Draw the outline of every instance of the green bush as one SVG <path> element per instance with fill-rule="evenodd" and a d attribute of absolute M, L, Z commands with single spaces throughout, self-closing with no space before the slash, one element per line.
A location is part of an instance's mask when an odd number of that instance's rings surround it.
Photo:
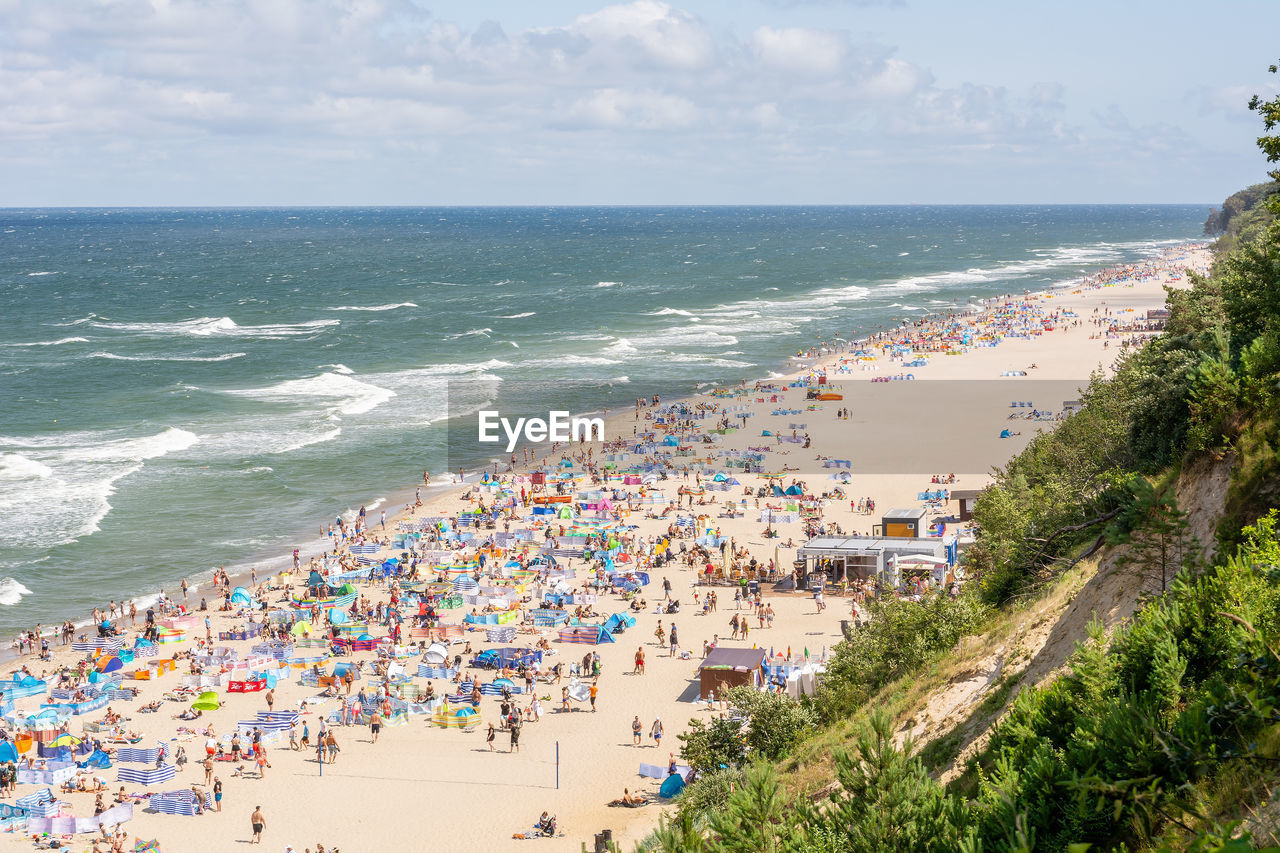
<path fill-rule="evenodd" d="M 869 617 L 864 625 L 849 632 L 847 639 L 836 647 L 821 684 L 816 705 L 821 718 L 828 721 L 843 718 L 865 703 L 871 694 L 901 675 L 915 671 L 955 646 L 960 638 L 977 630 L 987 618 L 989 610 L 976 596 L 967 594 L 954 598 L 944 594 L 931 594 L 918 602 L 888 598 L 869 603 Z"/>
<path fill-rule="evenodd" d="M 725 697 L 728 704 L 746 717 L 745 744 L 752 758 L 776 759 L 788 752 L 795 742 L 814 727 L 818 717 L 809 705 L 800 703 L 783 694 L 772 691 L 762 691 L 747 687 L 735 687 L 727 691 Z"/>

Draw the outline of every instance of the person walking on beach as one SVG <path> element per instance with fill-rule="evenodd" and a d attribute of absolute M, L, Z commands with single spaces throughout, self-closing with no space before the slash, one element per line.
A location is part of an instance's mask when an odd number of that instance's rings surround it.
<path fill-rule="evenodd" d="M 371 742 L 376 744 L 382 725 L 382 718 L 378 711 L 375 709 L 370 718 Z"/>
<path fill-rule="evenodd" d="M 517 710 L 510 717 L 508 721 L 508 726 L 510 737 L 510 741 L 509 752 L 519 752 L 519 740 L 522 723 L 521 716 Z"/>
<path fill-rule="evenodd" d="M 219 777 L 214 777 L 213 786 L 213 793 L 214 797 L 215 811 L 220 812 L 223 795 L 223 784 Z"/>
<path fill-rule="evenodd" d="M 596 712 L 596 703 L 598 692 L 598 681 L 593 681 L 590 687 L 589 698 L 592 712 Z"/>
<path fill-rule="evenodd" d="M 251 816 L 252 839 L 250 843 L 261 843 L 261 835 L 266 826 L 265 817 L 262 812 L 260 806 L 256 806 Z"/>
<path fill-rule="evenodd" d="M 670 580 L 664 576 L 662 586 L 664 593 L 664 600 L 670 601 L 671 593 L 672 588 Z"/>
<path fill-rule="evenodd" d="M 672 623 L 669 637 L 670 649 L 670 656 L 672 657 L 676 656 L 678 646 L 677 629 L 675 624 Z"/>
<path fill-rule="evenodd" d="M 495 746 L 493 746 L 496 736 L 495 726 L 490 722 L 488 729 L 486 740 L 489 751 L 493 751 Z"/>
<path fill-rule="evenodd" d="M 633 670 L 633 674 L 639 674 L 643 675 L 645 672 L 645 657 L 643 647 L 638 647 L 635 654 L 635 665 Z"/>
<path fill-rule="evenodd" d="M 651 736 L 655 741 L 655 747 L 660 748 L 661 746 L 661 742 L 664 732 L 663 725 L 660 717 L 655 719 L 650 732 Z"/>
<path fill-rule="evenodd" d="M 634 718 L 632 723 L 633 745 L 638 746 L 642 744 L 643 725 L 637 713 Z"/>

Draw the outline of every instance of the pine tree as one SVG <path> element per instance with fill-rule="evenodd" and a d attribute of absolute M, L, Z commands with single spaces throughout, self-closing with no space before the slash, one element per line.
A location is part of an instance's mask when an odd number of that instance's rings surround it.
<path fill-rule="evenodd" d="M 930 777 L 919 759 L 910 755 L 911 745 L 909 740 L 901 750 L 893 744 L 890 718 L 882 712 L 875 712 L 868 727 L 859 734 L 853 755 L 841 752 L 835 756 L 840 789 L 819 807 L 804 805 L 800 809 L 805 826 L 822 827 L 840 837 L 839 849 L 857 853 L 929 853 L 956 850 L 966 835 L 963 805 Z"/>

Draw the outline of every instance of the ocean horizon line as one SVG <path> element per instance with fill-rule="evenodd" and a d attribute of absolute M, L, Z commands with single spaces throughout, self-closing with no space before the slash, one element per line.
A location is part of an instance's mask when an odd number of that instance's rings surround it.
<path fill-rule="evenodd" d="M 1019 202 L 820 202 L 604 203 L 356 203 L 172 204 L 110 204 L 96 203 L 44 205 L 0 205 L 0 212 L 43 210 L 53 211 L 96 210 L 146 211 L 155 210 L 188 210 L 193 211 L 226 210 L 371 210 L 379 209 L 422 210 L 454 209 L 469 210 L 526 210 L 533 209 L 566 210 L 670 209 L 685 210 L 708 209 L 726 210 L 741 209 L 811 209 L 905 208 L 1048 207 L 1185 207 L 1206 205 L 1212 207 L 1220 205 L 1218 201 L 1179 201 Z"/>

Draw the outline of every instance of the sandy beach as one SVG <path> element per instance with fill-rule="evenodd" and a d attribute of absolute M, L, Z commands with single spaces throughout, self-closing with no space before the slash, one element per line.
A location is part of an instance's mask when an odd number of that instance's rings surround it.
<path fill-rule="evenodd" d="M 735 610 L 734 585 L 697 585 L 698 569 L 677 561 L 649 570 L 652 550 L 680 515 L 701 516 L 696 533 L 724 536 L 763 566 L 774 560 L 785 575 L 806 535 L 800 519 L 777 524 L 778 538 L 765 539 L 761 511 L 785 511 L 784 499 L 753 497 L 766 478 L 734 470 L 738 485 L 685 500 L 681 512 L 649 503 L 628 514 L 619 500 L 607 522 L 624 531 L 619 568 L 649 571 L 651 582 L 637 593 L 648 605 L 637 613 L 615 592 L 601 593 L 594 613 L 630 612 L 636 623 L 600 646 L 563 643 L 553 628 L 530 628 L 509 642 L 488 642 L 483 629 L 463 632 L 448 654 L 548 641 L 542 670 L 598 652 L 601 671 L 596 702 L 572 701 L 570 711 L 559 710 L 562 683 L 537 683 L 542 718 L 522 725 L 518 752 L 510 752 L 507 732 L 486 743 L 488 725 L 499 721 L 500 696 L 485 695 L 478 710 L 483 722 L 468 730 L 433 726 L 431 713 L 388 719 L 374 743 L 368 724 L 332 726 L 341 753 L 332 765 L 268 736 L 265 777 L 251 761 L 216 763 L 224 792 L 220 810 L 193 816 L 155 814 L 140 800 L 123 828 L 132 839 L 159 839 L 164 853 L 240 850 L 251 837 L 250 814 L 259 806 L 265 819 L 262 844 L 273 850 L 379 851 L 453 848 L 467 850 L 543 849 L 572 852 L 607 828 L 626 850 L 653 829 L 666 805 L 656 796 L 661 780 L 637 775 L 640 763 L 666 766 L 689 719 L 717 714 L 697 699 L 697 669 L 706 642 L 791 654 L 791 663 L 820 659 L 842 638 L 841 625 L 853 615 L 853 597 L 829 594 L 822 613 L 809 593 L 760 590 L 775 616 L 763 629 L 751 609 Z M 680 468 L 719 471 L 715 452 L 766 447 L 764 467 L 816 496 L 840 487 L 845 497 L 822 500 L 819 525 L 829 531 L 868 533 L 887 509 L 922 507 L 921 491 L 976 489 L 1062 412 L 1095 370 L 1107 370 L 1128 342 L 1150 334 L 1147 312 L 1164 304 L 1164 286 L 1185 286 L 1184 268 L 1206 269 L 1208 249 L 1176 247 L 1146 267 L 1109 272 L 1079 286 L 974 305 L 949 321 L 934 318 L 864 342 L 814 348 L 786 377 L 747 382 L 742 394 L 692 397 L 717 414 L 696 422 L 699 438 L 722 416 L 746 424 L 678 459 L 659 489 L 672 500 L 681 486 L 698 487 L 700 475 Z M 164 701 L 190 677 L 191 660 L 179 659 L 175 671 L 150 680 L 123 679 L 139 696 L 110 702 L 141 749 L 182 746 L 190 760 L 171 781 L 149 786 L 116 781 L 120 763 L 87 774 L 105 779 L 107 806 L 122 784 L 129 794 L 206 788 L 203 734 L 177 735 L 177 727 L 210 728 L 223 739 L 267 707 L 265 691 L 237 694 L 215 686 L 221 706 L 190 722 L 174 719 L 192 700 Z M 345 544 L 389 540 L 399 531 L 420 529 L 419 519 L 453 517 L 494 493 L 468 484 L 422 489 L 423 505 L 367 518 L 368 533 Z M 216 645 L 247 659 L 262 638 L 219 641 L 216 637 L 248 623 L 238 611 L 196 613 L 184 642 L 160 645 L 158 657 L 125 662 L 121 672 L 198 646 L 208 616 Z M 314 742 L 320 720 L 341 706 L 301 680 L 304 666 L 284 667 L 272 695 L 274 711 L 300 710 Z M 85 654 L 55 643 L 49 661 L 27 654 L 18 663 L 52 687 L 60 667 L 74 672 Z M 652 407 L 609 413 L 605 438 L 626 440 L 654 429 Z M 358 651 L 320 663 L 326 674 L 337 663 L 364 662 L 352 692 L 377 690 L 373 651 Z M 271 610 L 287 609 L 281 599 L 304 590 L 308 563 L 319 555 L 304 553 L 289 590 L 275 585 L 259 593 Z M 790 383 L 820 374 L 842 399 L 816 402 Z M 93 816 L 94 793 L 58 793 L 64 815 Z M 452 692 L 445 679 L 416 677 L 421 649 L 402 663 L 416 688 Z M 951 535 L 965 532 L 951 500 L 926 509 Z M 540 543 L 546 530 L 520 505 L 496 530 L 534 529 Z M 188 591 L 186 606 L 220 605 L 223 591 L 206 585 Z M 576 570 L 566 585 L 582 589 L 591 563 L 580 558 L 560 558 L 560 567 Z M 561 836 L 530 840 L 541 812 L 555 814 Z M 374 607 L 392 595 L 387 581 L 355 585 Z M 658 624 L 677 627 L 685 659 L 657 641 Z M 82 724 L 103 719 L 101 709 L 69 718 L 70 734 L 91 739 Z M 522 588 L 520 611 L 535 608 L 550 582 Z M 30 834 L 0 834 L 0 850 L 31 850 Z M 729 639 L 731 616 L 749 613 L 751 630 L 746 640 Z M 606 806 L 626 788 L 651 802 L 633 809 Z M 665 577 L 682 607 L 676 615 L 660 612 Z M 439 610 L 443 624 L 458 626 L 472 606 Z M 38 712 L 42 696 L 16 699 L 18 718 Z M 518 496 L 529 469 L 499 471 Z M 89 850 L 94 835 L 80 833 L 69 841 L 70 850 Z M 640 484 L 606 483 L 639 503 Z M 462 676 L 492 682 L 496 673 L 466 667 Z M 703 614 L 701 604 L 709 590 L 719 597 L 714 612 Z M 134 629 L 124 619 L 126 647 L 132 647 L 144 617 Z M 437 577 L 424 556 L 417 569 L 423 581 Z M 638 647 L 645 652 L 645 674 L 632 674 Z M 646 735 L 633 746 L 632 720 L 638 716 Z M 501 567 L 510 555 L 494 551 L 485 566 Z M 408 633 L 416 606 L 404 611 L 406 642 L 419 640 Z M 665 733 L 660 745 L 648 734 L 658 718 Z M 862 498 L 874 499 L 874 513 L 856 512 Z M 370 624 L 369 635 L 385 638 L 389 626 Z M 370 556 L 380 560 L 401 552 L 386 546 Z M 47 786 L 19 784 L 17 798 Z M 849 469 L 824 467 L 828 459 L 848 460 Z M 161 707 L 151 714 L 138 709 L 156 699 Z M 530 696 L 516 695 L 518 708 L 527 708 Z M 847 469 L 848 482 L 830 479 Z"/>

